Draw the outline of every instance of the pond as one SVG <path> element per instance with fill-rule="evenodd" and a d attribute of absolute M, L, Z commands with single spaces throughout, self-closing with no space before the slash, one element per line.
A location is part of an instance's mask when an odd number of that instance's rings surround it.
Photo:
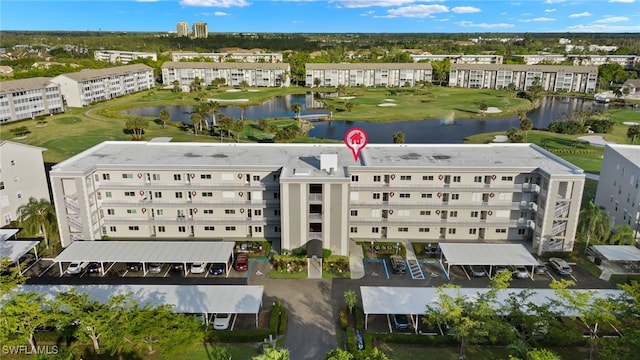
<path fill-rule="evenodd" d="M 405 143 L 461 143 L 465 137 L 480 133 L 505 131 L 511 127 L 520 128 L 518 116 L 504 117 L 496 117 L 500 114 L 487 114 L 485 119 L 452 119 L 401 121 L 381 123 L 375 123 L 362 121 L 348 122 L 343 121 L 323 122 L 314 122 L 314 128 L 308 132 L 310 137 L 342 140 L 346 131 L 352 127 L 361 127 L 367 132 L 370 143 L 392 143 L 392 137 L 393 133 L 400 131 L 405 133 Z M 313 92 L 306 95 L 290 95 L 273 98 L 259 105 L 242 107 L 238 106 L 220 106 L 219 112 L 237 119 L 243 117 L 248 120 L 257 120 L 263 118 L 292 117 L 296 114 L 289 110 L 292 104 L 296 103 L 304 106 L 301 115 L 320 114 L 326 113 Z M 592 108 L 601 108 L 605 106 L 586 99 L 566 97 L 545 97 L 541 102 L 541 106 L 527 113 L 527 117 L 532 120 L 534 128 L 541 129 L 547 128 L 550 122 L 558 120 L 563 114 L 581 110 L 588 110 Z M 141 116 L 158 117 L 161 109 L 166 108 L 171 115 L 172 119 L 189 124 L 192 106 L 157 106 L 153 107 L 142 107 L 129 110 L 126 113 Z"/>

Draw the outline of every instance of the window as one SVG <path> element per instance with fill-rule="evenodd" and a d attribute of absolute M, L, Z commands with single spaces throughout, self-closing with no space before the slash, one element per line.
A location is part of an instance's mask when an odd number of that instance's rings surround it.
<path fill-rule="evenodd" d="M 211 192 L 202 192 L 202 197 L 213 197 L 213 193 Z"/>
<path fill-rule="evenodd" d="M 202 179 L 212 179 L 212 175 L 210 174 L 201 174 L 200 177 Z"/>
<path fill-rule="evenodd" d="M 213 226 L 204 226 L 204 230 L 207 231 L 215 231 L 215 227 Z"/>
<path fill-rule="evenodd" d="M 253 175 L 252 177 L 253 181 L 260 181 L 261 179 L 259 175 Z"/>
<path fill-rule="evenodd" d="M 496 229 L 496 233 L 506 233 L 506 229 L 502 228 L 498 229 Z"/>
<path fill-rule="evenodd" d="M 405 181 L 411 181 L 411 176 L 409 175 L 401 175 L 400 178 L 400 180 Z"/>
<path fill-rule="evenodd" d="M 399 196 L 401 198 L 410 198 L 410 193 L 400 193 Z"/>
<path fill-rule="evenodd" d="M 408 232 L 408 228 L 406 227 L 399 227 L 398 230 L 398 232 Z"/>
<path fill-rule="evenodd" d="M 461 176 L 453 176 L 453 182 L 461 182 Z"/>
<path fill-rule="evenodd" d="M 212 209 L 204 209 L 203 212 L 205 214 L 213 214 L 214 212 L 214 210 Z"/>
<path fill-rule="evenodd" d="M 469 234 L 473 235 L 477 234 L 477 230 L 476 228 L 472 228 L 470 229 L 469 230 Z"/>
<path fill-rule="evenodd" d="M 379 233 L 379 227 L 372 227 L 371 230 L 372 233 Z"/>
<path fill-rule="evenodd" d="M 105 192 L 105 197 L 107 198 L 111 198 L 112 196 L 112 192 L 108 191 Z"/>
<path fill-rule="evenodd" d="M 136 214 L 137 212 L 137 210 L 135 209 L 127 209 L 127 214 Z"/>
<path fill-rule="evenodd" d="M 429 228 L 422 227 L 421 226 L 418 230 L 423 233 L 431 231 L 429 229 Z"/>
<path fill-rule="evenodd" d="M 184 226 L 178 226 L 178 232 L 184 233 L 185 231 L 186 233 L 186 227 Z"/>
<path fill-rule="evenodd" d="M 381 176 L 379 175 L 374 175 L 373 177 L 373 181 L 376 182 L 380 182 L 381 180 Z"/>
<path fill-rule="evenodd" d="M 501 179 L 503 181 L 513 181 L 513 176 L 502 176 Z"/>
<path fill-rule="evenodd" d="M 426 198 L 430 199 L 434 196 L 433 195 L 432 193 L 422 193 L 421 196 L 422 198 Z"/>
<path fill-rule="evenodd" d="M 356 233 L 358 232 L 358 228 L 356 227 L 350 227 L 350 233 Z"/>
<path fill-rule="evenodd" d="M 279 199 L 279 192 L 274 192 L 274 199 Z"/>
<path fill-rule="evenodd" d="M 380 193 L 373 193 L 372 196 L 373 194 L 373 199 L 375 200 L 380 199 Z"/>
<path fill-rule="evenodd" d="M 279 233 L 281 232 L 281 228 L 278 226 L 274 226 L 274 231 L 275 233 Z"/>
<path fill-rule="evenodd" d="M 115 210 L 113 209 L 107 209 L 107 214 L 110 215 L 115 215 Z"/>
<path fill-rule="evenodd" d="M 110 174 L 104 174 L 103 175 L 102 174 L 103 180 L 110 180 Z"/>
<path fill-rule="evenodd" d="M 162 192 L 157 191 L 159 192 L 154 192 L 154 197 L 157 198 L 162 198 Z"/>
<path fill-rule="evenodd" d="M 471 211 L 470 216 L 473 217 L 477 217 L 479 216 L 479 212 L 477 211 Z"/>
<path fill-rule="evenodd" d="M 275 181 L 278 181 L 279 179 L 279 175 L 275 174 L 271 176 L 273 177 L 271 178 Z"/>
<path fill-rule="evenodd" d="M 350 215 L 353 216 L 358 216 L 358 210 L 353 209 L 351 210 L 350 211 Z"/>
<path fill-rule="evenodd" d="M 260 209 L 255 209 L 254 211 L 254 215 L 259 216 L 263 215 L 262 214 L 262 210 Z"/>
<path fill-rule="evenodd" d="M 262 227 L 260 226 L 255 226 L 254 228 L 254 232 L 258 233 L 262 233 Z"/>
<path fill-rule="evenodd" d="M 449 211 L 449 217 L 457 217 L 458 215 L 458 211 Z"/>
<path fill-rule="evenodd" d="M 4 190 L 5 189 L 4 182 L 5 181 L 0 181 L 0 190 Z"/>
<path fill-rule="evenodd" d="M 160 209 L 156 210 L 156 215 L 162 216 L 163 214 L 164 216 L 164 211 L 163 209 Z"/>
<path fill-rule="evenodd" d="M 226 226 L 225 229 L 227 231 L 236 231 L 236 226 Z"/>
<path fill-rule="evenodd" d="M 225 209 L 225 214 L 234 214 L 236 213 L 235 209 Z"/>
<path fill-rule="evenodd" d="M 358 182 L 359 180 L 359 176 L 357 175 L 352 175 L 351 177 L 351 181 L 354 182 Z"/>
<path fill-rule="evenodd" d="M 139 226 L 130 226 L 127 228 L 131 231 L 137 231 L 139 230 Z"/>
<path fill-rule="evenodd" d="M 152 180 L 157 181 L 161 180 L 160 179 L 160 174 L 152 174 Z"/>
<path fill-rule="evenodd" d="M 518 229 L 517 233 L 519 234 L 517 235 L 525 235 L 526 231 L 526 229 Z"/>
<path fill-rule="evenodd" d="M 474 178 L 474 182 L 477 183 L 481 183 L 482 181 L 482 176 L 475 176 Z"/>
<path fill-rule="evenodd" d="M 431 211 L 429 210 L 421 210 L 420 213 L 421 216 L 427 216 L 431 215 Z"/>
<path fill-rule="evenodd" d="M 451 194 L 451 200 L 459 200 L 459 194 Z"/>
<path fill-rule="evenodd" d="M 123 194 L 128 197 L 133 197 L 135 196 L 135 192 L 131 191 L 127 191 Z"/>
<path fill-rule="evenodd" d="M 117 230 L 116 226 L 110 226 L 109 230 L 111 231 L 109 232 L 116 232 Z"/>
<path fill-rule="evenodd" d="M 456 228 L 449 228 L 448 230 L 448 234 L 452 234 L 450 235 L 456 234 Z"/>
<path fill-rule="evenodd" d="M 123 179 L 131 179 L 133 178 L 133 174 L 131 174 L 123 173 L 122 176 Z"/>
<path fill-rule="evenodd" d="M 433 181 L 434 177 L 431 175 L 427 175 L 429 176 L 423 176 L 422 179 L 424 181 Z"/>
<path fill-rule="evenodd" d="M 274 215 L 276 216 L 280 216 L 280 209 L 274 209 Z"/>
<path fill-rule="evenodd" d="M 181 174 L 174 174 L 174 180 L 176 181 L 180 181 L 181 179 Z"/>
<path fill-rule="evenodd" d="M 177 198 L 181 198 L 183 197 L 183 193 L 181 192 L 175 192 L 175 197 Z"/>
<path fill-rule="evenodd" d="M 166 230 L 165 226 L 158 226 L 158 232 L 166 232 Z"/>

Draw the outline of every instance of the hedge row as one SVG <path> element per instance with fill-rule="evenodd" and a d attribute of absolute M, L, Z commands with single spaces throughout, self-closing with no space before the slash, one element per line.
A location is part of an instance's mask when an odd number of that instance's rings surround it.
<path fill-rule="evenodd" d="M 261 342 L 270 335 L 281 335 L 286 332 L 288 317 L 286 309 L 283 308 L 280 302 L 275 302 L 272 308 L 269 321 L 269 328 L 263 329 L 240 330 L 228 331 L 216 331 L 211 333 L 209 337 L 209 341 L 216 341 L 233 343 L 250 342 Z"/>
<path fill-rule="evenodd" d="M 357 350 L 355 334 L 355 329 L 351 327 L 350 326 L 347 330 L 347 351 L 352 352 L 350 353 L 355 353 L 359 350 Z"/>
<path fill-rule="evenodd" d="M 281 312 L 279 321 L 279 325 L 277 331 L 278 335 L 282 335 L 286 332 L 288 320 L 288 313 L 286 309 L 282 308 L 281 307 Z"/>
<path fill-rule="evenodd" d="M 553 153 L 568 154 L 595 154 L 596 152 L 597 151 L 591 150 L 586 150 L 566 149 L 552 149 L 549 151 Z"/>

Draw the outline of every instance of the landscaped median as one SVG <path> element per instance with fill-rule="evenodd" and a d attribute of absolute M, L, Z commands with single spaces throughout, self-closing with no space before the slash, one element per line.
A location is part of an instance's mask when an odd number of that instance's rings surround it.
<path fill-rule="evenodd" d="M 299 279 L 308 277 L 308 259 L 306 251 L 303 247 L 292 251 L 284 251 L 282 255 L 273 255 L 271 262 L 272 267 L 269 273 L 270 278 L 287 279 Z M 346 256 L 331 255 L 331 251 L 327 249 L 323 249 L 322 274 L 322 278 L 343 278 L 350 279 L 349 262 L 349 258 Z"/>

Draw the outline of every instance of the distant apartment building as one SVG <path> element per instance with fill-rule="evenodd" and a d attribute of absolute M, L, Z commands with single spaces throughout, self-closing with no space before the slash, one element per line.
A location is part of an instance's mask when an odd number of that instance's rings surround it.
<path fill-rule="evenodd" d="M 18 219 L 18 208 L 28 203 L 30 198 L 43 199 L 50 201 L 48 186 L 42 153 L 46 149 L 29 145 L 8 141 L 0 141 L 0 167 L 2 171 L 0 171 L 0 218 L 2 222 L 0 226 L 5 226 Z"/>
<path fill-rule="evenodd" d="M 482 64 L 503 64 L 503 56 L 499 55 L 471 55 L 457 54 L 444 55 L 424 54 L 414 55 L 410 55 L 414 62 L 425 61 L 437 61 L 448 60 L 452 63 L 459 63 Z"/>
<path fill-rule="evenodd" d="M 204 81 L 204 84 L 209 84 L 216 79 L 224 79 L 227 86 L 239 86 L 244 82 L 253 87 L 288 87 L 290 83 L 289 75 L 291 70 L 289 63 L 251 63 L 229 62 L 215 63 L 217 62 L 165 62 L 162 66 L 162 79 L 165 86 L 173 85 L 173 82 L 177 80 L 181 86 L 189 86 L 196 77 Z"/>
<path fill-rule="evenodd" d="M 180 37 L 188 37 L 189 35 L 189 27 L 188 22 L 178 22 L 176 27 L 177 31 L 177 36 Z"/>
<path fill-rule="evenodd" d="M 341 85 L 356 87 L 356 86 L 373 87 L 392 87 L 413 86 L 418 82 L 432 82 L 432 66 L 428 63 L 308 63 L 305 65 L 306 71 L 306 87 L 312 87 L 316 86 L 325 87 L 333 87 Z"/>
<path fill-rule="evenodd" d="M 280 53 L 208 53 L 186 52 L 172 52 L 171 57 L 173 62 L 187 61 L 197 59 L 202 59 L 213 62 L 227 62 L 225 61 L 238 62 L 275 63 L 279 63 L 283 62 L 283 55 Z"/>
<path fill-rule="evenodd" d="M 603 207 L 611 218 L 613 226 L 620 225 L 628 225 L 633 229 L 636 240 L 640 241 L 640 146 L 634 145 L 608 144 L 605 147 L 595 201 L 596 205 Z"/>
<path fill-rule="evenodd" d="M 123 239 L 197 241 L 244 240 L 269 240 L 278 249 L 296 249 L 316 240 L 335 254 L 348 255 L 350 241 L 411 241 L 428 243 L 449 242 L 484 242 L 523 243 L 538 253 L 569 251 L 573 248 L 585 176 L 582 170 L 532 144 L 449 145 L 367 145 L 357 162 L 343 144 L 241 144 L 146 142 L 104 142 L 54 166 L 50 174 L 63 247 L 77 240 Z"/>
<path fill-rule="evenodd" d="M 84 70 L 79 72 L 63 74 L 50 79 L 53 83 L 58 84 L 68 107 L 80 107 L 141 91 L 153 88 L 155 83 L 154 72 L 153 68 L 143 64 L 133 64 L 104 69 L 90 70 Z"/>
<path fill-rule="evenodd" d="M 610 63 L 618 64 L 627 69 L 633 68 L 640 63 L 640 56 L 632 55 L 571 55 L 549 54 L 537 54 L 533 55 L 514 55 L 514 57 L 522 57 L 527 65 L 535 65 L 544 63 L 549 64 L 571 63 L 575 66 L 598 66 Z"/>
<path fill-rule="evenodd" d="M 208 36 L 208 32 L 207 23 L 205 22 L 197 22 L 193 24 L 193 38 L 207 38 Z"/>
<path fill-rule="evenodd" d="M 518 90 L 528 90 L 537 78 L 546 91 L 560 91 L 590 93 L 595 92 L 598 74 L 598 68 L 594 66 L 533 65 L 503 65 L 451 64 L 449 79 L 449 87 L 505 89 L 511 84 Z"/>
<path fill-rule="evenodd" d="M 4 123 L 24 119 L 32 119 L 38 116 L 45 115 L 49 115 L 64 112 L 65 108 L 61 88 L 58 84 L 54 83 L 51 78 L 39 77 L 6 81 L 0 82 L 0 123 Z"/>
<path fill-rule="evenodd" d="M 568 57 L 564 55 L 558 54 L 534 54 L 532 55 L 513 55 L 514 58 L 522 58 L 527 65 L 548 64 L 561 64 L 569 61 Z"/>
<path fill-rule="evenodd" d="M 98 61 L 104 61 L 116 64 L 127 64 L 132 61 L 141 58 L 148 58 L 152 60 L 157 61 L 157 54 L 154 52 L 136 52 L 113 50 L 94 50 L 94 59 Z"/>

